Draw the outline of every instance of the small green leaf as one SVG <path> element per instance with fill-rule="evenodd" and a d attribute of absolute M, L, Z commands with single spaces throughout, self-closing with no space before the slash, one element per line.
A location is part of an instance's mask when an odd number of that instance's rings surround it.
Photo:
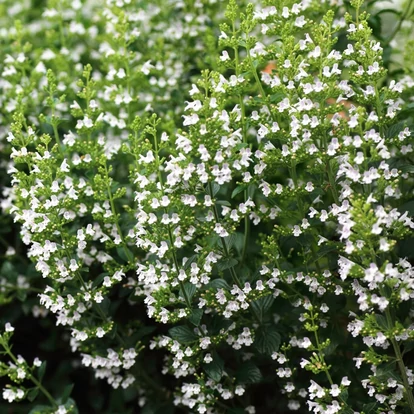
<path fill-rule="evenodd" d="M 399 167 L 397 168 L 403 172 L 401 173 L 414 173 L 414 165 L 408 164 L 407 165 L 403 165 Z"/>
<path fill-rule="evenodd" d="M 406 123 L 404 122 L 399 122 L 395 124 L 390 126 L 387 130 L 385 134 L 385 137 L 388 138 L 392 138 L 396 137 L 399 133 L 405 129 L 406 125 Z"/>
<path fill-rule="evenodd" d="M 260 370 L 253 362 L 249 361 L 245 361 L 236 373 L 236 379 L 238 383 L 243 384 L 250 384 L 259 383 L 262 379 L 262 375 Z"/>
<path fill-rule="evenodd" d="M 45 361 L 44 360 L 38 369 L 38 377 L 39 381 L 42 381 L 43 377 L 45 373 L 47 362 Z"/>
<path fill-rule="evenodd" d="M 27 394 L 27 399 L 31 402 L 33 402 L 36 398 L 39 392 L 39 389 L 36 387 L 30 389 Z"/>
<path fill-rule="evenodd" d="M 198 257 L 198 255 L 193 255 L 189 257 L 185 263 L 183 267 L 185 271 L 186 270 L 189 269 L 192 263 L 196 262 Z"/>
<path fill-rule="evenodd" d="M 79 414 L 78 407 L 77 409 L 76 402 L 71 398 L 69 398 L 64 405 L 67 410 L 72 414 Z"/>
<path fill-rule="evenodd" d="M 227 237 L 225 239 L 228 249 L 234 249 L 240 253 L 242 252 L 244 241 L 244 234 L 239 232 L 237 232 L 231 234 Z"/>
<path fill-rule="evenodd" d="M 116 250 L 118 255 L 124 262 L 129 263 L 130 259 L 134 257 L 133 253 L 131 251 L 127 246 L 122 246 L 124 247 L 117 247 L 117 249 Z"/>
<path fill-rule="evenodd" d="M 215 183 L 213 183 L 212 186 L 212 192 L 211 196 L 213 197 L 220 191 L 221 187 L 219 184 Z"/>
<path fill-rule="evenodd" d="M 380 328 L 385 331 L 387 331 L 393 328 L 393 326 L 390 326 L 387 320 L 383 315 L 375 314 L 375 319 L 379 327 Z"/>
<path fill-rule="evenodd" d="M 235 259 L 230 257 L 231 258 L 226 258 L 222 260 L 221 260 L 217 263 L 217 267 L 218 271 L 222 271 L 233 267 L 237 265 L 238 263 L 239 262 Z"/>
<path fill-rule="evenodd" d="M 214 381 L 219 382 L 223 374 L 224 362 L 215 351 L 212 356 L 213 360 L 209 363 L 205 363 L 203 364 L 203 368 L 208 377 L 209 377 L 214 380 Z"/>
<path fill-rule="evenodd" d="M 226 200 L 218 200 L 217 199 L 216 204 L 221 205 L 228 206 L 226 207 L 231 207 L 231 203 Z"/>
<path fill-rule="evenodd" d="M 60 398 L 61 402 L 64 404 L 66 403 L 70 396 L 72 392 L 74 385 L 75 384 L 68 384 L 64 389 Z"/>
<path fill-rule="evenodd" d="M 197 288 L 196 286 L 189 282 L 187 282 L 183 284 L 184 292 L 187 296 L 188 300 L 192 301 L 190 300 L 193 298 L 195 291 L 196 293 Z M 181 296 L 185 297 L 182 291 L 180 291 L 181 295 Z"/>
<path fill-rule="evenodd" d="M 365 404 L 363 407 L 363 412 L 366 414 L 374 414 L 376 411 L 377 403 L 374 402 L 374 403 Z"/>
<path fill-rule="evenodd" d="M 100 274 L 93 280 L 92 287 L 96 287 L 100 285 L 103 281 L 105 277 L 105 276 L 109 276 L 109 273 L 105 272 Z"/>
<path fill-rule="evenodd" d="M 239 193 L 243 192 L 246 188 L 245 186 L 237 186 L 232 192 L 231 197 L 232 199 L 236 197 Z"/>
<path fill-rule="evenodd" d="M 197 308 L 192 310 L 188 319 L 193 325 L 198 326 L 199 326 L 201 319 L 205 310 Z"/>
<path fill-rule="evenodd" d="M 183 344 L 195 342 L 198 338 L 194 331 L 187 326 L 183 325 L 182 326 L 178 326 L 174 327 L 169 330 L 169 333 L 171 337 L 172 338 Z"/>
<path fill-rule="evenodd" d="M 260 321 L 262 323 L 263 319 L 267 312 L 271 307 L 274 301 L 274 299 L 272 295 L 267 295 L 252 302 L 251 305 L 253 310 Z"/>
<path fill-rule="evenodd" d="M 219 278 L 217 279 L 215 279 L 209 282 L 206 286 L 207 289 L 212 289 L 216 290 L 219 289 L 231 290 L 231 288 L 229 284 L 228 284 L 226 280 Z"/>
<path fill-rule="evenodd" d="M 281 337 L 274 327 L 266 326 L 261 326 L 256 332 L 254 343 L 255 348 L 261 353 L 270 355 L 278 350 L 281 342 Z"/>
<path fill-rule="evenodd" d="M 44 405 L 35 405 L 37 406 L 33 407 L 29 413 L 30 414 L 43 414 L 52 413 L 53 411 L 53 410 L 50 406 Z"/>

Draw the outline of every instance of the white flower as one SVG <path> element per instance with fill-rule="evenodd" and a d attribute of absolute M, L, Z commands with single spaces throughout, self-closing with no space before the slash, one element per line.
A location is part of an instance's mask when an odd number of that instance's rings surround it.
<path fill-rule="evenodd" d="M 207 349 L 208 347 L 211 343 L 211 339 L 208 337 L 204 337 L 200 339 L 200 348 L 203 349 Z"/>
<path fill-rule="evenodd" d="M 5 325 L 5 331 L 8 332 L 13 332 L 15 329 L 8 321 Z"/>

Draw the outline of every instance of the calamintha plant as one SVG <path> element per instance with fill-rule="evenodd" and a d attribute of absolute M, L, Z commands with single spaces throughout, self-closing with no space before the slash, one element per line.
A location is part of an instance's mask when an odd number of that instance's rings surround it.
<path fill-rule="evenodd" d="M 24 248 L 6 247 L 0 290 L 3 302 L 28 301 L 35 317 L 48 314 L 69 333 L 66 343 L 78 362 L 116 390 L 124 390 L 118 409 L 102 405 L 95 412 L 152 413 L 305 413 L 414 414 L 413 331 L 414 270 L 413 265 L 413 129 L 414 85 L 411 54 L 401 51 L 400 43 L 413 34 L 413 6 L 410 0 L 398 10 L 379 9 L 374 2 L 264 0 L 250 4 L 234 1 L 136 1 L 76 2 L 53 1 L 29 13 L 26 2 L 11 7 L 22 18 L 1 33 L 5 53 L 2 71 L 2 147 L 11 160 L 3 162 L 11 181 L 4 191 L 3 210 L 16 222 Z M 14 327 L 7 319 L 0 340 L 5 358 L 0 364 L 1 375 L 10 377 L 2 396 L 12 404 L 25 399 L 41 401 L 30 413 L 79 413 L 69 385 L 59 395 L 47 389 L 47 367 L 37 357 L 32 364 L 12 350 Z M 388 29 L 381 19 L 387 12 L 394 25 Z M 404 50 L 413 50 L 409 40 Z"/>

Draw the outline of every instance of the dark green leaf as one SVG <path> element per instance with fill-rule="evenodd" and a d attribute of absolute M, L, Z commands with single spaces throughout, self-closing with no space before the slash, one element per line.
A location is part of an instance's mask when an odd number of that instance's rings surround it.
<path fill-rule="evenodd" d="M 45 361 L 44 360 L 38 369 L 38 377 L 39 381 L 42 381 L 43 377 L 45 373 L 47 362 Z"/>
<path fill-rule="evenodd" d="M 133 253 L 131 251 L 127 246 L 122 246 L 124 247 L 117 247 L 117 249 L 116 250 L 118 255 L 124 262 L 129 263 L 130 259 L 134 257 Z"/>
<path fill-rule="evenodd" d="M 382 330 L 386 331 L 392 329 L 392 326 L 390 326 L 387 320 L 383 315 L 375 314 L 375 319 L 378 325 Z"/>
<path fill-rule="evenodd" d="M 75 401 L 71 398 L 69 398 L 64 405 L 67 410 L 72 414 L 79 414 L 79 412 L 76 405 Z"/>
<path fill-rule="evenodd" d="M 243 248 L 244 240 L 244 234 L 239 232 L 236 232 L 225 238 L 225 239 L 228 249 L 236 249 L 240 254 Z"/>
<path fill-rule="evenodd" d="M 235 259 L 230 257 L 231 258 L 226 258 L 222 260 L 221 260 L 217 263 L 217 267 L 218 271 L 222 271 L 233 267 L 237 265 L 238 263 L 239 262 Z"/>
<path fill-rule="evenodd" d="M 239 193 L 243 192 L 246 188 L 246 186 L 240 186 L 242 185 L 238 186 L 232 191 L 231 198 L 232 198 L 236 197 Z"/>
<path fill-rule="evenodd" d="M 214 352 L 212 356 L 213 360 L 209 363 L 208 364 L 204 363 L 203 368 L 208 377 L 209 377 L 214 380 L 214 381 L 219 382 L 223 374 L 224 363 L 217 353 Z"/>
<path fill-rule="evenodd" d="M 250 184 L 248 187 L 248 197 L 252 199 L 254 198 L 254 194 L 257 188 L 258 187 L 254 184 Z"/>
<path fill-rule="evenodd" d="M 183 284 L 184 292 L 190 302 L 195 293 L 197 288 L 196 287 L 196 286 L 189 282 L 187 282 Z M 182 291 L 181 294 L 181 296 L 185 297 L 185 296 Z"/>
<path fill-rule="evenodd" d="M 198 257 L 198 255 L 193 255 L 189 257 L 185 263 L 183 267 L 185 271 L 186 270 L 189 269 L 192 263 L 196 262 Z"/>
<path fill-rule="evenodd" d="M 409 352 L 414 349 L 414 341 L 408 341 L 404 343 L 404 349 L 403 354 L 407 353 L 408 352 Z"/>
<path fill-rule="evenodd" d="M 253 310 L 260 321 L 262 323 L 263 319 L 267 312 L 271 307 L 274 301 L 274 299 L 272 295 L 267 295 L 252 302 L 251 305 Z"/>
<path fill-rule="evenodd" d="M 178 326 L 174 327 L 169 330 L 169 333 L 171 337 L 172 338 L 183 344 L 195 342 L 197 340 L 197 336 L 192 329 L 191 330 L 188 326 L 182 325 L 183 326 Z"/>
<path fill-rule="evenodd" d="M 156 330 L 156 327 L 154 326 L 143 326 L 136 331 L 133 337 L 135 339 L 133 340 L 138 340 L 150 334 Z"/>
<path fill-rule="evenodd" d="M 259 383 L 262 379 L 262 375 L 260 370 L 253 362 L 249 361 L 244 361 L 239 369 L 236 373 L 236 379 L 238 383 L 243 384 L 248 384 Z"/>
<path fill-rule="evenodd" d="M 279 334 L 274 327 L 268 326 L 261 326 L 256 332 L 254 343 L 255 348 L 261 353 L 270 355 L 274 352 L 278 351 L 281 342 L 281 338 Z"/>
<path fill-rule="evenodd" d="M 387 138 L 392 138 L 396 137 L 399 133 L 405 129 L 406 125 L 406 123 L 404 122 L 399 122 L 395 124 L 390 126 L 387 130 L 385 136 Z"/>
<path fill-rule="evenodd" d="M 365 404 L 363 407 L 363 410 L 365 414 L 374 414 L 376 411 L 377 403 L 374 402 L 374 403 Z"/>
<path fill-rule="evenodd" d="M 231 289 L 230 285 L 223 279 L 220 278 L 216 279 L 215 279 L 209 282 L 206 286 L 207 289 L 211 289 L 215 290 L 220 289 L 231 290 Z"/>
<path fill-rule="evenodd" d="M 36 386 L 35 388 L 30 389 L 27 394 L 27 399 L 31 402 L 33 402 L 36 398 L 39 392 L 39 390 Z"/>
<path fill-rule="evenodd" d="M 192 310 L 188 319 L 193 325 L 197 326 L 199 325 L 204 312 L 203 309 L 202 309 L 197 308 Z"/>
<path fill-rule="evenodd" d="M 400 170 L 404 173 L 414 173 L 414 165 L 406 164 L 408 165 L 403 165 L 397 168 Z"/>
<path fill-rule="evenodd" d="M 310 261 L 308 261 L 308 265 L 309 265 L 316 262 L 318 260 L 324 256 L 332 252 L 337 251 L 337 247 L 335 246 L 329 245 L 325 245 L 317 249 L 316 256 L 312 256 L 312 257 Z"/>
<path fill-rule="evenodd" d="M 211 197 L 213 197 L 220 191 L 221 187 L 219 184 L 215 183 L 213 183 L 212 186 L 212 192 Z"/>
<path fill-rule="evenodd" d="M 68 384 L 64 389 L 60 398 L 62 403 L 65 404 L 69 398 L 72 392 L 74 385 L 75 384 Z"/>
<path fill-rule="evenodd" d="M 100 274 L 93 280 L 93 282 L 92 286 L 95 287 L 99 286 L 103 281 L 105 277 L 105 276 L 109 276 L 109 273 L 105 272 Z"/>
<path fill-rule="evenodd" d="M 33 407 L 29 413 L 30 414 L 41 414 L 52 413 L 53 411 L 53 410 L 50 406 L 44 405 L 35 405 L 37 406 Z"/>
<path fill-rule="evenodd" d="M 221 205 L 228 206 L 226 207 L 231 207 L 231 203 L 229 201 L 225 200 L 218 200 L 217 199 L 216 204 Z"/>

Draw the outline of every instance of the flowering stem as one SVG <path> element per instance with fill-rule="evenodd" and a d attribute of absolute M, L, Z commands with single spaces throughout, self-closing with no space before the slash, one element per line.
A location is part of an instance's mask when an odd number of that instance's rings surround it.
<path fill-rule="evenodd" d="M 332 195 L 336 204 L 339 205 L 339 199 L 338 194 L 335 183 L 335 179 L 330 160 L 327 163 L 327 172 Z"/>
<path fill-rule="evenodd" d="M 59 406 L 58 405 L 55 400 L 52 396 L 45 388 L 37 378 L 33 376 L 29 371 L 28 373 L 28 379 L 41 391 L 51 404 L 54 409 L 55 409 Z M 20 364 L 19 363 L 17 359 L 7 344 L 3 342 L 1 343 L 4 349 L 6 354 L 11 358 L 16 365 Z"/>
<path fill-rule="evenodd" d="M 407 376 L 406 369 L 398 342 L 396 340 L 393 336 L 390 340 L 392 344 L 401 376 L 403 382 L 408 404 L 410 408 L 412 414 L 414 414 L 414 398 L 411 385 L 410 384 Z M 391 314 L 389 308 L 386 308 L 385 313 L 386 318 L 388 326 L 394 326 Z"/>
<path fill-rule="evenodd" d="M 230 267 L 230 272 L 235 284 L 240 288 L 241 288 L 242 284 L 237 275 L 233 267 Z M 223 251 L 226 257 L 229 257 L 229 251 L 225 242 L 224 238 L 220 237 L 221 243 L 222 243 Z M 220 222 L 217 209 L 214 203 L 213 208 L 213 212 L 215 219 L 216 223 Z M 211 182 L 208 183 L 209 189 L 209 191 L 211 195 L 213 194 Z"/>
<path fill-rule="evenodd" d="M 250 229 L 250 220 L 247 214 L 244 219 L 244 239 L 242 253 L 240 263 L 243 263 L 246 254 L 249 237 Z M 239 98 L 241 112 L 242 134 L 244 144 L 247 144 L 246 124 L 245 119 L 245 106 L 243 98 L 240 93 Z M 239 58 L 239 53 L 238 46 L 234 47 L 235 59 L 235 68 L 236 76 L 238 77 L 240 73 Z M 244 202 L 246 202 L 248 198 L 248 194 L 247 190 L 244 190 L 243 193 L 244 198 Z M 233 36 L 236 36 L 235 22 L 233 20 Z"/>

